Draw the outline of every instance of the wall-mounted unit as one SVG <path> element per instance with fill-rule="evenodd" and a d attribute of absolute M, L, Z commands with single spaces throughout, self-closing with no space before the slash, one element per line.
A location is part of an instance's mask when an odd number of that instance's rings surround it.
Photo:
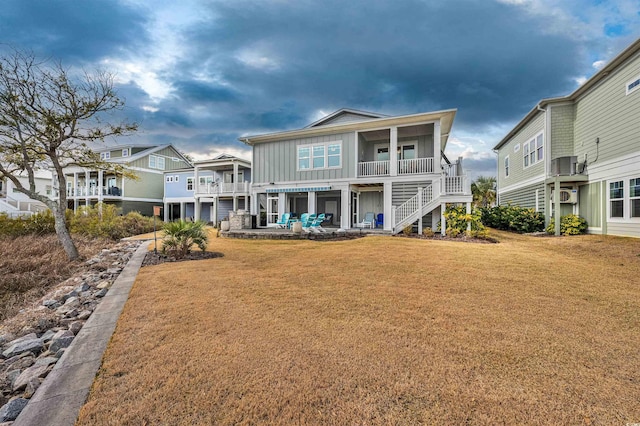
<path fill-rule="evenodd" d="M 577 156 L 567 156 L 563 157 L 559 157 L 551 160 L 551 164 L 550 173 L 553 176 L 570 176 L 576 174 L 576 170 Z"/>
<path fill-rule="evenodd" d="M 576 204 L 578 200 L 578 191 L 574 189 L 560 189 L 560 193 L 559 195 L 560 199 L 560 203 L 567 203 Z M 554 191 L 551 191 L 551 201 L 553 204 L 554 200 Z"/>

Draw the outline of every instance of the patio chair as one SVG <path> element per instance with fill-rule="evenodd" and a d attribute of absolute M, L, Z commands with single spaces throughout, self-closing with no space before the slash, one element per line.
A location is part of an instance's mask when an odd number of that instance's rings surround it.
<path fill-rule="evenodd" d="M 284 213 L 282 216 L 281 220 L 276 222 L 276 227 L 278 228 L 282 228 L 289 227 L 290 217 L 290 213 Z"/>
<path fill-rule="evenodd" d="M 372 228 L 375 226 L 375 214 L 372 212 L 367 212 L 364 217 L 362 221 L 362 222 L 356 224 L 356 227 L 365 228 L 365 227 Z"/>
<path fill-rule="evenodd" d="M 326 232 L 326 230 L 320 226 L 325 219 L 325 214 L 321 213 L 312 221 L 311 222 L 309 228 L 312 232 Z"/>
<path fill-rule="evenodd" d="M 376 227 L 385 225 L 384 224 L 384 217 L 383 213 L 379 213 L 377 216 L 376 221 Z"/>

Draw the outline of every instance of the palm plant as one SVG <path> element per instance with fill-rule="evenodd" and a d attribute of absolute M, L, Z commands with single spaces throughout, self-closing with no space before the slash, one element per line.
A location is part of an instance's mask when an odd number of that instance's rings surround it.
<path fill-rule="evenodd" d="M 178 259 L 183 258 L 190 253 L 193 246 L 197 245 L 200 250 L 205 251 L 208 238 L 205 228 L 205 223 L 201 221 L 192 222 L 180 221 L 166 223 L 163 228 L 165 234 L 162 251 Z"/>
<path fill-rule="evenodd" d="M 471 189 L 473 196 L 473 202 L 475 206 L 486 207 L 493 205 L 496 200 L 496 177 L 489 177 L 479 176 L 471 185 Z"/>

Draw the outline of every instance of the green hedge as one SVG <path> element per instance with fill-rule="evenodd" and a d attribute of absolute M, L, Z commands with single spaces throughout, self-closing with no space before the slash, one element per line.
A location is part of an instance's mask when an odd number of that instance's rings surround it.
<path fill-rule="evenodd" d="M 585 233 L 587 229 L 588 225 L 586 220 L 578 215 L 570 214 L 561 217 L 560 226 L 560 235 L 577 235 Z M 546 232 L 550 234 L 555 234 L 555 218 L 552 218 L 547 228 L 546 227 Z"/>
<path fill-rule="evenodd" d="M 502 205 L 500 206 L 481 208 L 481 220 L 483 224 L 489 227 L 497 229 L 521 233 L 539 232 L 544 230 L 544 217 L 541 212 L 536 212 L 534 209 L 508 205 Z"/>

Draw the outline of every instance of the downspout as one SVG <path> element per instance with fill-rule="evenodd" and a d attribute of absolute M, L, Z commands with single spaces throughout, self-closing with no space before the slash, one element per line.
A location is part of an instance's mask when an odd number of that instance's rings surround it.
<path fill-rule="evenodd" d="M 551 151 L 551 145 L 548 128 L 548 109 L 540 107 L 540 102 L 536 107 L 538 111 L 544 112 L 543 142 L 546 150 L 544 163 L 545 167 L 544 173 L 545 179 L 548 175 L 548 167 Z M 553 197 L 554 215 L 554 222 L 555 227 L 554 232 L 555 236 L 559 236 L 560 234 L 561 211 L 560 204 L 560 187 L 559 176 L 555 176 Z M 545 195 L 545 208 L 547 201 Z M 549 218 L 551 216 L 546 214 Z"/>
<path fill-rule="evenodd" d="M 497 155 L 496 178 L 496 196 L 495 205 L 498 206 L 500 205 L 500 197 L 499 193 L 500 183 L 500 160 L 498 150 L 492 148 L 492 152 Z"/>

